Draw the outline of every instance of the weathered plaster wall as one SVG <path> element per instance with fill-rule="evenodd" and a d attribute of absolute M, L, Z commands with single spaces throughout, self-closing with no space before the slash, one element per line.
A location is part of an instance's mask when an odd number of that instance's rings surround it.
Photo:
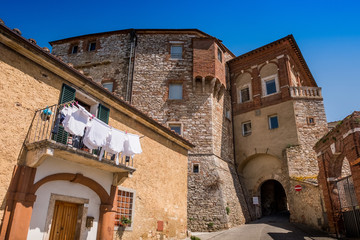
<path fill-rule="evenodd" d="M 4 198 L 11 179 L 14 166 L 17 162 L 18 157 L 36 109 L 52 105 L 58 103 L 61 86 L 61 79 L 47 70 L 16 54 L 5 46 L 0 43 L 0 102 L 1 106 L 0 111 L 0 123 L 1 121 L 0 131 L 1 135 L 0 140 L 2 147 L 0 159 L 2 170 L 0 174 L 0 202 L 4 207 Z M 0 214 L 2 217 L 2 208 Z"/>

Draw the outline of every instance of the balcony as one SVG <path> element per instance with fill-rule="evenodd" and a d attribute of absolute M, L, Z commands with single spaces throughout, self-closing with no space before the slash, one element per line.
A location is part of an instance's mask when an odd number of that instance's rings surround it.
<path fill-rule="evenodd" d="M 54 127 L 56 124 L 57 118 L 57 114 L 65 104 L 60 105 L 55 105 L 37 110 L 34 115 L 32 122 L 27 134 L 25 142 L 26 157 L 23 158 L 24 164 L 30 167 L 37 167 L 47 158 L 59 158 L 104 170 L 110 172 L 117 173 L 124 177 L 131 174 L 135 171 L 133 158 L 123 156 L 119 157 L 119 164 L 115 164 L 115 155 L 105 152 L 100 162 L 99 159 L 100 149 L 91 150 L 82 144 L 82 137 L 75 137 L 66 132 L 60 124 L 57 134 L 54 133 Z"/>
<path fill-rule="evenodd" d="M 322 97 L 321 88 L 317 87 L 290 87 L 289 90 L 290 90 L 290 94 L 292 98 L 300 98 L 317 99 L 322 99 Z"/>

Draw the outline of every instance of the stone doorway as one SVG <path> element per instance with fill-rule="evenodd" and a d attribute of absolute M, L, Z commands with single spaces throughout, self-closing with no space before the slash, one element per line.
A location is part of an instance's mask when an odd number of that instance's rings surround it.
<path fill-rule="evenodd" d="M 275 180 L 266 180 L 261 186 L 261 203 L 262 217 L 280 213 L 284 213 L 288 211 L 287 204 L 287 200 L 285 191 L 281 183 Z"/>

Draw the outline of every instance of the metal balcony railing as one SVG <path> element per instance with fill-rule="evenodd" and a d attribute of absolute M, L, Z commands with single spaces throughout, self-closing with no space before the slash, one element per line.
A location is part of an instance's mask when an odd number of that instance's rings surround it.
<path fill-rule="evenodd" d="M 71 101 L 60 105 L 56 104 L 36 111 L 26 137 L 25 143 L 26 145 L 39 142 L 48 141 L 64 145 L 70 148 L 74 148 L 79 149 L 85 153 L 89 154 L 91 156 L 99 157 L 100 152 L 101 148 L 93 150 L 88 149 L 82 142 L 83 136 L 74 136 L 65 131 L 63 126 L 59 122 L 59 113 L 63 107 L 74 102 L 75 101 Z M 120 156 L 119 159 L 119 166 L 133 167 L 133 158 L 126 156 Z M 102 159 L 110 160 L 115 162 L 115 154 L 105 152 Z M 60 124 L 59 125 L 56 132 L 55 128 L 56 124 Z"/>
<path fill-rule="evenodd" d="M 291 97 L 296 98 L 322 98 L 321 88 L 317 87 L 295 87 L 293 86 L 289 88 Z"/>

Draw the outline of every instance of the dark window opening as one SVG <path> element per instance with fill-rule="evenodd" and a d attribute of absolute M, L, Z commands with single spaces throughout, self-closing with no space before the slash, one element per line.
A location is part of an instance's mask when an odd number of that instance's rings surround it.
<path fill-rule="evenodd" d="M 218 59 L 221 63 L 222 61 L 222 50 L 221 52 L 220 48 L 217 49 L 218 53 Z"/>
<path fill-rule="evenodd" d="M 199 173 L 199 164 L 193 164 L 193 173 Z"/>
<path fill-rule="evenodd" d="M 245 89 L 241 89 L 241 102 L 245 102 L 250 100 L 250 95 L 249 88 L 243 88 Z"/>
<path fill-rule="evenodd" d="M 169 124 L 169 128 L 178 134 L 181 135 L 181 124 Z"/>
<path fill-rule="evenodd" d="M 74 54 L 78 52 L 78 46 L 76 45 L 72 47 L 72 54 Z"/>
<path fill-rule="evenodd" d="M 95 51 L 96 49 L 96 42 L 91 42 L 89 45 L 89 51 Z"/>

